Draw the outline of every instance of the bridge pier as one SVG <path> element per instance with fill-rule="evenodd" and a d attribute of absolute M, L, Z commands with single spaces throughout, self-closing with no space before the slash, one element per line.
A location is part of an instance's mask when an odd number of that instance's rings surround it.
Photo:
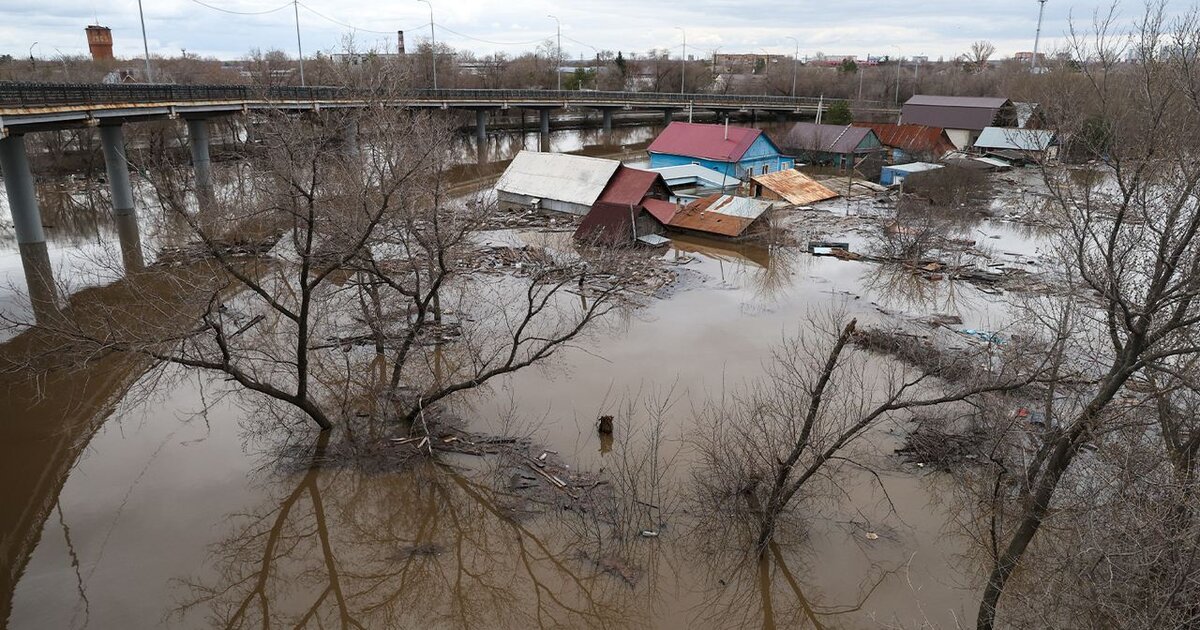
<path fill-rule="evenodd" d="M 104 125 L 99 128 L 101 142 L 110 189 L 114 216 L 134 214 L 134 198 L 129 176 L 122 126 L 118 125 Z"/>
<path fill-rule="evenodd" d="M 550 132 L 550 109 L 539 109 L 540 134 L 547 137 Z"/>
<path fill-rule="evenodd" d="M 670 124 L 673 119 L 674 109 L 664 109 L 663 112 L 663 125 L 666 126 Z"/>
<path fill-rule="evenodd" d="M 476 138 L 481 142 L 486 141 L 487 135 L 487 124 L 488 112 L 484 109 L 475 109 L 476 119 L 476 126 L 475 124 Z"/>
<path fill-rule="evenodd" d="M 608 132 L 612 132 L 613 118 L 613 108 L 602 108 L 602 123 L 603 131 Z"/>
<path fill-rule="evenodd" d="M 36 322 L 43 322 L 57 310 L 52 266 L 49 259 L 35 185 L 30 169 L 23 135 L 12 135 L 0 139 L 0 169 L 3 173 L 8 202 L 14 226 L 31 304 Z"/>
<path fill-rule="evenodd" d="M 342 145 L 345 153 L 350 156 L 356 156 L 359 151 L 358 137 L 359 125 L 356 119 L 351 118 L 345 121 L 342 127 Z"/>
<path fill-rule="evenodd" d="M 211 163 L 209 149 L 209 132 L 206 118 L 192 118 L 186 120 L 192 162 L 196 184 L 198 198 L 207 201 L 212 195 Z"/>

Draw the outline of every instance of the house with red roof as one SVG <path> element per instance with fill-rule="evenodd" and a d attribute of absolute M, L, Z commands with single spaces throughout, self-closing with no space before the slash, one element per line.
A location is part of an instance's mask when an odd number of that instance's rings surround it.
<path fill-rule="evenodd" d="M 671 122 L 648 147 L 651 169 L 691 164 L 696 164 L 736 179 L 747 179 L 753 175 L 775 172 L 792 168 L 795 160 L 782 154 L 778 147 L 759 129 L 729 125 Z"/>
<path fill-rule="evenodd" d="M 628 243 L 661 233 L 665 230 L 664 225 L 670 221 L 676 212 L 676 205 L 669 200 L 671 192 L 661 174 L 620 165 L 575 232 L 576 238 L 586 242 L 599 242 L 609 245 Z M 659 239 L 649 239 L 657 244 Z"/>

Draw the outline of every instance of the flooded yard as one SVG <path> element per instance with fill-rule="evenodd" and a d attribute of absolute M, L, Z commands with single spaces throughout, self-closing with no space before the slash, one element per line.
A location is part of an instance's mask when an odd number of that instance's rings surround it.
<path fill-rule="evenodd" d="M 808 252 L 808 240 L 846 241 L 853 252 L 867 252 L 891 211 L 868 200 L 834 200 L 780 217 L 787 242 L 725 242 L 685 236 L 645 258 L 674 277 L 670 284 L 637 292 L 636 307 L 619 310 L 545 361 L 448 402 L 465 435 L 509 438 L 550 467 L 506 465 L 506 446 L 480 442 L 481 454 L 454 454 L 391 465 L 357 465 L 420 449 L 361 418 L 352 443 L 369 445 L 378 430 L 385 453 L 347 453 L 301 426 L 263 425 L 264 412 L 253 396 L 234 391 L 222 375 L 122 357 L 107 357 L 82 373 L 60 374 L 32 384 L 8 374 L 0 430 L 2 557 L 0 620 L 13 628 L 276 626 L 435 627 L 957 627 L 973 616 L 982 584 L 973 541 L 961 531 L 958 488 L 937 471 L 895 456 L 911 426 L 905 413 L 884 420 L 850 446 L 836 482 L 821 485 L 762 557 L 749 560 L 737 530 L 696 500 L 693 489 L 704 470 L 704 419 L 713 405 L 762 380 L 780 343 L 832 314 L 868 327 L 904 330 L 918 338 L 939 335 L 963 346 L 980 343 L 973 330 L 1004 337 L 1014 324 L 1009 293 L 980 284 Z M 42 198 L 56 278 L 98 292 L 121 275 L 120 238 L 107 221 L 102 186 L 93 186 L 56 205 L 49 191 Z M 1038 229 L 997 219 L 964 218 L 959 229 L 988 257 L 1012 267 L 1035 267 L 1048 245 Z M 463 144 L 458 176 L 464 188 L 485 182 L 537 135 L 494 134 L 485 148 Z M 655 130 L 634 126 L 603 143 L 593 131 L 552 133 L 551 149 L 637 158 Z M 570 253 L 570 229 L 542 225 L 482 232 L 478 239 L 498 246 L 529 245 Z M 0 274 L 12 288 L 0 291 L 0 310 L 22 308 L 24 281 L 14 241 L 4 240 Z M 163 245 L 147 191 L 139 203 L 147 265 Z M 893 360 L 880 355 L 863 369 L 868 376 L 886 370 Z M 612 415 L 614 435 L 597 433 L 597 419 Z M 931 315 L 954 324 L 930 326 Z"/>

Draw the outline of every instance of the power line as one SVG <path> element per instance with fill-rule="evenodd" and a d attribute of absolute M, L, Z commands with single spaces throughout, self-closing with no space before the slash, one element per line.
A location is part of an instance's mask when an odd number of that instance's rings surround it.
<path fill-rule="evenodd" d="M 512 46 L 538 44 L 544 42 L 552 36 L 548 36 L 535 40 L 520 42 L 503 42 L 490 40 L 479 38 L 464 34 L 444 26 L 435 23 L 436 27 L 442 30 L 470 40 L 497 45 L 501 45 Z"/>
<path fill-rule="evenodd" d="M 349 23 L 338 20 L 322 13 L 310 7 L 303 2 L 299 2 L 299 5 L 311 13 L 327 21 L 353 30 L 386 35 L 393 35 L 397 31 L 383 31 L 359 27 Z M 427 23 L 417 26 L 411 27 L 411 29 L 397 29 L 400 30 L 414 30 L 427 26 Z"/>
<path fill-rule="evenodd" d="M 239 11 L 227 9 L 209 4 L 200 0 L 189 0 L 192 2 L 210 9 L 230 14 L 239 15 L 263 15 L 277 12 L 293 5 L 290 1 L 276 8 L 262 11 Z"/>

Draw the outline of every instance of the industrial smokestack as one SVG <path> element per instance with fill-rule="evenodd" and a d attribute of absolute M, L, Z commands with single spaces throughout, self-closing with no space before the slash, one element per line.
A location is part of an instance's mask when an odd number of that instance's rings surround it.
<path fill-rule="evenodd" d="M 405 54 L 405 45 L 404 30 L 398 30 L 398 47 L 397 52 L 401 55 Z"/>

